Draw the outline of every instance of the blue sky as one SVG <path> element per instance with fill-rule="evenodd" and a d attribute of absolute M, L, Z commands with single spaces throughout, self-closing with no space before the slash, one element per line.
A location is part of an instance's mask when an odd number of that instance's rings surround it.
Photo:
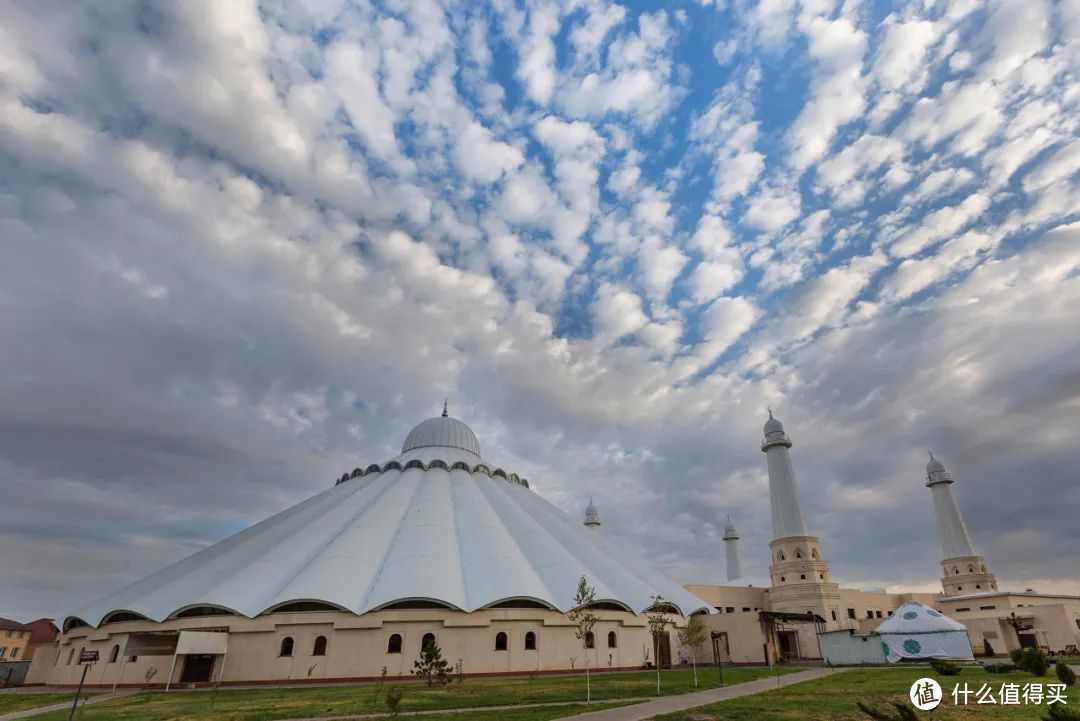
<path fill-rule="evenodd" d="M 933 588 L 939 554 L 921 468 L 931 447 L 948 463 L 977 542 L 1004 579 L 1048 588 L 1080 578 L 1075 525 L 1078 401 L 1080 8 L 1078 1 L 801 2 L 565 3 L 321 2 L 6 4 L 0 9 L 0 357 L 0 482 L 8 499 L 0 513 L 2 612 L 62 611 L 67 592 L 130 580 L 320 490 L 343 470 L 389 458 L 409 428 L 451 398 L 451 411 L 475 427 L 487 456 L 531 479 L 536 490 L 575 514 L 592 493 L 610 529 L 682 582 L 720 581 L 716 556 L 726 514 L 737 520 L 751 567 L 763 571 L 769 524 L 760 427 L 771 404 L 792 434 L 807 513 L 839 580 L 855 585 Z M 1016 498 L 1020 479 L 1041 489 Z"/>

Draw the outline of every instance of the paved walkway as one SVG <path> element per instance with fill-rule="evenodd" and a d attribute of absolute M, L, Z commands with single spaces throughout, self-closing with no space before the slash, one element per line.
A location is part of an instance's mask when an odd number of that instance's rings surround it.
<path fill-rule="evenodd" d="M 70 710 L 72 703 L 71 699 L 64 703 L 54 704 L 47 706 L 4 714 L 0 714 L 0 721 L 13 721 L 20 719 L 28 718 L 49 712 Z M 109 700 L 121 698 L 139 693 L 140 689 L 132 689 L 109 693 L 97 693 L 80 697 L 79 708 Z"/>
<path fill-rule="evenodd" d="M 779 676 L 779 683 L 775 676 L 695 693 L 663 697 L 647 697 L 606 699 L 596 700 L 593 704 L 626 703 L 622 706 L 565 717 L 559 721 L 644 721 L 658 715 L 762 692 L 782 686 L 787 686 L 835 673 L 839 670 L 816 667 L 805 671 Z M 427 716 L 452 716 L 463 714 L 535 708 L 586 706 L 583 701 L 568 701 L 528 704 L 523 704 L 402 712 L 400 717 Z M 388 718 L 385 712 L 356 715 L 294 719 L 290 721 L 356 721 L 371 719 Z"/>
<path fill-rule="evenodd" d="M 836 673 L 838 669 L 819 667 L 800 672 L 751 681 L 695 693 L 661 697 L 644 703 L 586 713 L 570 717 L 565 717 L 560 721 L 644 721 L 656 716 L 763 692 L 774 688 L 788 686 Z"/>

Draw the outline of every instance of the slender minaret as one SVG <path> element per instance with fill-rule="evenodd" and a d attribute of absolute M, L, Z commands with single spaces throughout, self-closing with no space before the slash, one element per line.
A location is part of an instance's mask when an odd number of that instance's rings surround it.
<path fill-rule="evenodd" d="M 727 581 L 734 581 L 742 576 L 738 545 L 739 541 L 739 537 L 729 514 L 727 521 L 723 538 L 725 545 L 727 569 Z"/>
<path fill-rule="evenodd" d="M 934 508 L 943 554 L 942 564 L 944 575 L 941 579 L 944 593 L 948 596 L 997 590 L 995 576 L 987 571 L 984 557 L 977 554 L 950 487 L 954 481 L 942 462 L 931 455 L 926 467 L 927 477 L 926 485 L 931 489 Z"/>
<path fill-rule="evenodd" d="M 805 612 L 811 608 L 826 621 L 829 627 L 836 628 L 841 624 L 839 586 L 831 581 L 827 562 L 821 558 L 819 539 L 809 534 L 803 511 L 789 450 L 793 444 L 779 420 L 774 418 L 770 408 L 761 449 L 767 455 L 773 535 L 770 548 L 772 558 L 770 569 L 772 587 L 770 591 L 771 610 Z"/>
<path fill-rule="evenodd" d="M 593 503 L 591 496 L 589 502 L 585 510 L 583 525 L 584 525 L 594 531 L 599 529 L 601 525 L 600 517 L 597 509 Z"/>

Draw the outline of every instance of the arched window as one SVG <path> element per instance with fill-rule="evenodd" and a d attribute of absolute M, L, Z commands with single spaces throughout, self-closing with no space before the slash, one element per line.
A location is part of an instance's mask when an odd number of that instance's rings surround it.
<path fill-rule="evenodd" d="M 781 582 L 785 582 L 786 580 L 784 576 L 781 576 L 780 579 Z"/>
<path fill-rule="evenodd" d="M 495 640 L 495 651 L 507 651 L 508 640 L 506 632 L 497 632 Z"/>
<path fill-rule="evenodd" d="M 608 648 L 617 648 L 617 636 L 615 631 L 609 631 L 607 635 L 607 644 Z"/>
<path fill-rule="evenodd" d="M 74 647 L 72 647 L 69 652 L 68 660 L 67 661 L 67 665 L 71 665 L 73 660 L 75 651 Z"/>
<path fill-rule="evenodd" d="M 387 654 L 398 654 L 402 652 L 402 638 L 400 634 L 394 633 L 389 638 L 387 650 Z"/>
<path fill-rule="evenodd" d="M 823 573 L 820 573 L 819 576 L 819 580 L 824 580 L 825 578 L 825 577 Z"/>
<path fill-rule="evenodd" d="M 804 574 L 800 574 L 800 579 L 802 580 L 806 580 L 806 575 Z"/>
<path fill-rule="evenodd" d="M 120 651 L 119 645 L 113 645 L 112 649 L 110 654 L 109 663 L 115 663 L 118 659 L 119 649 Z"/>
<path fill-rule="evenodd" d="M 436 644 L 436 639 L 434 634 L 430 633 L 425 633 L 422 638 L 421 650 L 425 649 Z"/>
<path fill-rule="evenodd" d="M 985 565 L 981 565 L 981 572 L 984 573 L 986 572 L 986 568 Z"/>
<path fill-rule="evenodd" d="M 955 574 L 959 574 L 959 570 L 958 567 L 954 567 L 953 573 Z"/>
<path fill-rule="evenodd" d="M 589 631 L 586 635 L 585 642 L 585 648 L 591 649 L 595 647 L 595 638 L 593 632 Z"/>
<path fill-rule="evenodd" d="M 802 551 L 798 550 L 796 552 L 796 559 L 801 559 L 802 557 L 801 552 Z"/>
<path fill-rule="evenodd" d="M 816 560 L 820 557 L 819 556 L 818 553 L 816 549 L 812 549 L 811 554 L 812 558 Z"/>
<path fill-rule="evenodd" d="M 784 561 L 785 557 L 782 551 L 778 553 L 777 560 L 780 561 Z"/>
<path fill-rule="evenodd" d="M 294 642 L 292 637 L 286 637 L 281 641 L 280 652 L 280 657 L 292 657 Z"/>
<path fill-rule="evenodd" d="M 536 650 L 536 636 L 535 632 L 530 631 L 525 634 L 524 645 L 524 650 Z"/>
<path fill-rule="evenodd" d="M 325 636 L 319 636 L 315 639 L 312 656 L 326 656 L 327 640 Z"/>

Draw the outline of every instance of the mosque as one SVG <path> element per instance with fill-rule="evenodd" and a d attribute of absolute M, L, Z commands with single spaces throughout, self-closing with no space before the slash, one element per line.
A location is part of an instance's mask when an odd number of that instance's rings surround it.
<path fill-rule="evenodd" d="M 818 633 L 840 630 L 868 633 L 907 601 L 919 601 L 964 623 L 977 653 L 987 639 L 998 654 L 1023 644 L 1063 650 L 1080 643 L 1080 597 L 1002 591 L 973 546 L 951 491 L 953 480 L 941 462 L 932 458 L 926 470 L 943 548 L 943 594 L 867 592 L 840 586 L 833 578 L 819 542 L 806 524 L 790 453 L 792 442 L 771 412 L 764 429 L 773 529 L 769 577 L 758 579 L 743 573 L 738 554 L 739 536 L 730 518 L 725 530 L 727 584 L 680 586 L 653 570 L 602 531 L 599 512 L 590 500 L 582 524 L 531 491 L 527 480 L 484 459 L 474 432 L 444 409 L 442 415 L 422 422 L 407 435 L 399 456 L 345 473 L 328 490 L 68 615 L 56 643 L 35 653 L 26 683 L 69 685 L 79 683 L 83 651 L 98 651 L 85 683 L 97 686 L 296 683 L 407 677 L 425 645 L 437 644 L 446 660 L 472 675 L 627 669 L 689 661 L 766 664 L 819 657 Z M 582 643 L 569 616 L 582 574 L 595 589 L 596 626 Z M 678 645 L 676 631 L 697 613 L 712 632 L 712 642 L 696 652 Z M 647 613 L 663 613 L 672 625 L 657 643 L 649 636 Z"/>

